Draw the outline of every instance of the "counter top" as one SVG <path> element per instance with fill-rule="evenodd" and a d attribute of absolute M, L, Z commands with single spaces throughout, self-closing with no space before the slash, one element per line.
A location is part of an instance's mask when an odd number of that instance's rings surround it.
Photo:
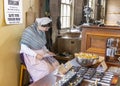
<path fill-rule="evenodd" d="M 120 30 L 120 26 L 114 26 L 106 25 L 102 26 L 92 25 L 90 26 L 81 26 L 81 28 L 85 29 L 83 28 L 95 29 L 109 29 Z"/>

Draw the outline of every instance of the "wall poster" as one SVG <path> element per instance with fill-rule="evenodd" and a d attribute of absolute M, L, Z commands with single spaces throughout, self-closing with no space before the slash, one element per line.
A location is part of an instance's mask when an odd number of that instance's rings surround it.
<path fill-rule="evenodd" d="M 6 24 L 21 24 L 23 22 L 22 17 L 22 0 L 4 0 L 4 11 Z"/>

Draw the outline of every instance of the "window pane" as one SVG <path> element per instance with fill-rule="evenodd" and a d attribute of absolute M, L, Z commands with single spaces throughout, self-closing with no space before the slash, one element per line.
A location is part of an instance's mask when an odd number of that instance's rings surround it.
<path fill-rule="evenodd" d="M 63 16 L 66 16 L 67 15 L 66 10 L 67 9 L 65 4 L 63 9 L 64 11 L 63 12 Z"/>
<path fill-rule="evenodd" d="M 70 17 L 70 6 L 68 4 L 66 12 L 68 17 L 69 15 Z"/>
<path fill-rule="evenodd" d="M 63 28 L 67 27 L 66 26 L 66 17 L 63 17 Z"/>
<path fill-rule="evenodd" d="M 61 3 L 65 3 L 67 1 L 65 0 L 61 0 Z"/>
<path fill-rule="evenodd" d="M 67 22 L 66 23 L 67 27 L 70 27 L 70 17 L 67 17 Z"/>
<path fill-rule="evenodd" d="M 93 6 L 92 5 L 92 1 L 90 0 L 89 1 L 89 7 Z"/>
<path fill-rule="evenodd" d="M 60 19 L 61 21 L 61 25 L 63 22 L 63 17 L 61 17 Z"/>
<path fill-rule="evenodd" d="M 70 4 L 70 0 L 66 0 L 66 4 Z"/>
<path fill-rule="evenodd" d="M 64 7 L 63 9 L 63 4 L 61 4 L 61 15 L 62 17 L 64 12 L 63 11 Z"/>

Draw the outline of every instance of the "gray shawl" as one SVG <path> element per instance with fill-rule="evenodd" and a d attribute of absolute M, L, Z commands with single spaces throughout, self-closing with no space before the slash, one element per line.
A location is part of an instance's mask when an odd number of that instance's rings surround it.
<path fill-rule="evenodd" d="M 37 23 L 34 23 L 34 24 L 26 28 L 24 32 L 23 33 L 22 38 L 20 43 L 23 44 L 24 44 L 30 48 L 30 49 L 37 50 L 41 49 L 44 45 L 45 47 L 46 41 L 46 39 L 45 32 L 42 31 L 37 29 L 38 26 Z"/>

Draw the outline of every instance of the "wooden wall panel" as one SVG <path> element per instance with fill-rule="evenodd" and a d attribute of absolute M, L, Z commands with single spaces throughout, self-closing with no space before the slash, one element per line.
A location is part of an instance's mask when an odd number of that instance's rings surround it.
<path fill-rule="evenodd" d="M 113 25 L 117 25 L 116 22 L 120 20 L 120 0 L 107 0 L 107 6 L 106 19 L 106 24 Z"/>

